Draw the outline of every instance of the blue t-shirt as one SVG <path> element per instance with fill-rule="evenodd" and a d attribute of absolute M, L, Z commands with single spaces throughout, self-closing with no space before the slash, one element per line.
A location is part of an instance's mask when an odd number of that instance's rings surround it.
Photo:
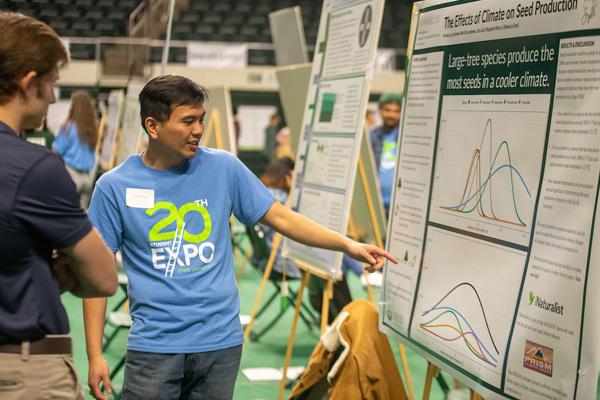
<path fill-rule="evenodd" d="M 391 199 L 391 193 L 394 185 L 393 181 L 394 175 L 394 169 L 396 164 L 397 152 L 398 128 L 396 128 L 383 136 L 381 156 L 378 173 L 380 182 L 383 202 L 386 209 L 386 211 L 389 207 Z"/>
<path fill-rule="evenodd" d="M 81 141 L 75 123 L 70 123 L 63 127 L 59 130 L 56 138 L 53 143 L 52 147 L 63 159 L 66 164 L 76 170 L 85 172 L 91 170 L 95 164 L 95 149 L 87 143 Z"/>
<path fill-rule="evenodd" d="M 132 350 L 162 353 L 186 353 L 212 351 L 231 347 L 244 343 L 239 316 L 239 300 L 234 273 L 229 221 L 232 212 L 243 224 L 254 225 L 269 209 L 276 200 L 259 180 L 235 156 L 223 151 L 200 148 L 196 155 L 174 168 L 166 170 L 156 170 L 145 165 L 140 155 L 132 156 L 118 167 L 102 176 L 96 185 L 89 210 L 89 217 L 113 252 L 120 250 L 129 281 L 128 292 L 133 323 L 130 331 L 128 348 Z"/>

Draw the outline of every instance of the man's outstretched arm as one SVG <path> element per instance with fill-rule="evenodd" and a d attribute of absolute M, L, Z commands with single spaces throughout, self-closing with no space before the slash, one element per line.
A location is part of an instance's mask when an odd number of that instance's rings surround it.
<path fill-rule="evenodd" d="M 370 272 L 382 268 L 386 258 L 394 263 L 398 263 L 398 260 L 386 251 L 375 246 L 365 244 L 357 242 L 341 234 L 324 227 L 304 216 L 296 212 L 290 210 L 278 202 L 275 202 L 262 218 L 261 222 L 287 237 L 311 247 L 317 247 L 337 251 L 341 251 L 358 260 L 370 264 L 366 269 Z"/>

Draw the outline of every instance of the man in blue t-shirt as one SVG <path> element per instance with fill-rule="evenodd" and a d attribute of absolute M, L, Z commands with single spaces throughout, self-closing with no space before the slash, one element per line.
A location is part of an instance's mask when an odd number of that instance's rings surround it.
<path fill-rule="evenodd" d="M 148 148 L 143 154 L 132 156 L 122 164 L 99 179 L 92 198 L 88 215 L 113 252 L 121 251 L 129 282 L 128 289 L 132 320 L 126 360 L 123 393 L 125 399 L 171 399 L 186 398 L 231 399 L 239 367 L 243 338 L 239 315 L 239 298 L 234 276 L 229 220 L 232 213 L 244 224 L 252 225 L 260 221 L 287 236 L 306 244 L 345 252 L 355 258 L 370 264 L 369 270 L 381 268 L 385 258 L 395 261 L 388 253 L 373 246 L 358 243 L 327 229 L 284 207 L 237 158 L 226 152 L 198 147 L 204 128 L 205 90 L 185 77 L 161 76 L 150 81 L 139 95 L 142 124 L 149 137 Z M 105 398 L 98 385 L 103 381 L 110 392 L 107 364 L 102 356 L 101 345 L 107 299 L 92 299 L 84 302 L 89 370 L 89 385 L 95 398 Z"/>
<path fill-rule="evenodd" d="M 389 210 L 391 199 L 391 194 L 393 186 L 394 172 L 397 156 L 397 148 L 402 96 L 400 93 L 390 92 L 382 94 L 379 100 L 379 110 L 384 124 L 371 130 L 371 141 L 373 150 L 381 188 L 381 192 L 386 214 L 389 214 Z"/>

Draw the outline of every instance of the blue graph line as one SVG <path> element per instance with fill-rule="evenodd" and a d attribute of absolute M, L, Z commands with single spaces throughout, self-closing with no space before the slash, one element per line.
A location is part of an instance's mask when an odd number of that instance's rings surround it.
<path fill-rule="evenodd" d="M 530 198 L 531 196 L 530 192 L 524 180 L 524 179 L 520 173 L 516 168 L 509 164 L 503 164 L 494 170 L 485 180 L 475 193 L 474 193 L 466 200 L 462 203 L 458 205 L 454 206 L 444 206 L 447 208 L 459 208 L 464 206 L 478 194 L 484 190 L 487 184 L 492 177 L 494 175 L 501 169 L 505 168 L 509 168 L 513 170 L 517 174 L 524 186 L 527 193 Z M 476 204 L 472 209 L 463 212 L 471 212 L 476 208 Z"/>
<path fill-rule="evenodd" d="M 432 311 L 439 310 L 447 310 L 455 314 L 459 315 L 473 333 L 475 337 L 475 338 L 485 351 L 490 358 L 495 362 L 497 363 L 497 360 L 490 352 L 479 338 L 475 332 L 475 331 L 466 319 L 459 311 L 453 308 L 449 307 L 435 307 L 423 313 L 422 316 L 426 315 Z"/>

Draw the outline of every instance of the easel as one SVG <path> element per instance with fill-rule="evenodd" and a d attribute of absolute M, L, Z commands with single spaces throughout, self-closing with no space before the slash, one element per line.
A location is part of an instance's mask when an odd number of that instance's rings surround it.
<path fill-rule="evenodd" d="M 284 363 L 282 380 L 280 384 L 278 399 L 281 399 L 285 389 L 287 369 L 291 360 L 299 315 L 303 297 L 304 289 L 307 285 L 312 274 L 326 282 L 323 297 L 321 315 L 321 335 L 326 331 L 329 314 L 329 304 L 333 294 L 333 278 L 320 269 L 298 260 L 293 260 L 302 272 L 303 276 L 298 292 L 294 310 L 294 317 Z M 251 331 L 269 278 L 281 243 L 282 236 L 276 232 L 270 254 L 250 316 L 250 321 L 244 329 L 244 337 L 247 342 Z M 382 234 L 377 221 L 374 201 L 365 189 L 365 197 L 375 236 L 376 246 L 383 248 Z M 406 382 L 411 400 L 415 399 L 413 386 L 404 346 L 399 343 L 399 351 Z M 364 188 L 368 187 L 368 179 L 363 159 L 359 156 L 358 167 L 359 178 Z M 375 296 L 373 288 L 367 283 L 368 300 L 375 303 Z M 351 216 L 348 226 L 349 234 L 356 234 L 357 230 Z"/>
<path fill-rule="evenodd" d="M 287 348 L 282 375 L 282 379 L 280 383 L 278 394 L 278 400 L 282 400 L 287 379 L 287 371 L 291 360 L 294 344 L 300 310 L 302 304 L 304 287 L 306 287 L 312 274 L 313 275 L 326 281 L 325 289 L 323 293 L 323 298 L 321 314 L 321 325 L 320 329 L 321 335 L 326 331 L 329 311 L 329 304 L 333 294 L 333 278 L 321 270 L 299 260 L 294 260 L 297 267 L 302 271 L 303 275 L 295 305 L 294 312 L 294 316 Z"/>
<path fill-rule="evenodd" d="M 423 394 L 423 400 L 429 400 L 433 381 L 433 379 L 437 378 L 441 372 L 439 368 L 432 363 L 428 362 L 426 377 Z M 484 400 L 482 396 L 472 389 L 470 389 L 470 400 Z"/>
<path fill-rule="evenodd" d="M 366 189 L 365 192 L 365 197 L 374 233 L 377 248 L 384 248 L 384 244 L 382 238 L 383 237 L 375 214 L 375 202 Z M 411 400 L 415 400 L 414 388 L 413 386 L 408 363 L 404 346 L 399 341 L 398 345 L 399 353 L 401 361 L 409 396 Z M 360 180 L 364 188 L 368 188 L 368 181 L 366 169 L 364 161 L 362 157 L 359 157 L 358 166 L 358 172 Z M 373 288 L 369 285 L 367 285 L 368 297 L 371 302 L 375 303 L 375 297 L 373 292 Z"/>
<path fill-rule="evenodd" d="M 219 149 L 230 150 L 224 148 L 223 144 L 221 124 L 220 115 L 218 108 L 213 108 L 208 119 L 208 124 L 205 131 L 203 141 L 203 145 L 207 146 L 213 136 L 216 144 L 215 148 Z"/>
<path fill-rule="evenodd" d="M 275 233 L 271 250 L 259 287 L 258 291 L 250 316 L 250 321 L 246 326 L 244 330 L 244 338 L 247 341 L 251 332 L 260 303 L 264 295 L 264 291 L 272 271 L 276 256 L 277 256 L 282 239 L 281 234 Z M 329 309 L 329 302 L 333 295 L 333 278 L 319 269 L 312 267 L 294 259 L 295 264 L 300 268 L 304 264 L 309 268 L 310 274 L 317 276 L 322 276 L 326 283 L 324 294 L 321 318 L 321 333 L 323 333 L 327 325 Z M 368 297 L 371 302 L 374 302 L 374 294 L 371 286 L 367 284 Z M 349 230 L 351 234 L 356 234 L 356 229 L 350 217 L 349 225 Z M 366 173 L 363 165 L 362 170 L 361 179 L 364 186 L 367 182 Z M 298 297 L 301 301 L 304 288 L 301 284 L 298 294 Z M 378 246 L 382 246 L 382 241 L 379 235 Z M 375 211 L 370 209 L 373 219 L 375 215 Z M 360 157 L 359 159 L 359 170 L 362 164 Z M 292 335 L 295 335 L 295 326 L 294 324 Z M 370 208 L 373 202 L 368 202 Z M 329 290 L 332 293 L 326 296 Z M 324 307 L 327 302 L 327 308 Z M 295 325 L 297 320 L 294 320 Z"/>

